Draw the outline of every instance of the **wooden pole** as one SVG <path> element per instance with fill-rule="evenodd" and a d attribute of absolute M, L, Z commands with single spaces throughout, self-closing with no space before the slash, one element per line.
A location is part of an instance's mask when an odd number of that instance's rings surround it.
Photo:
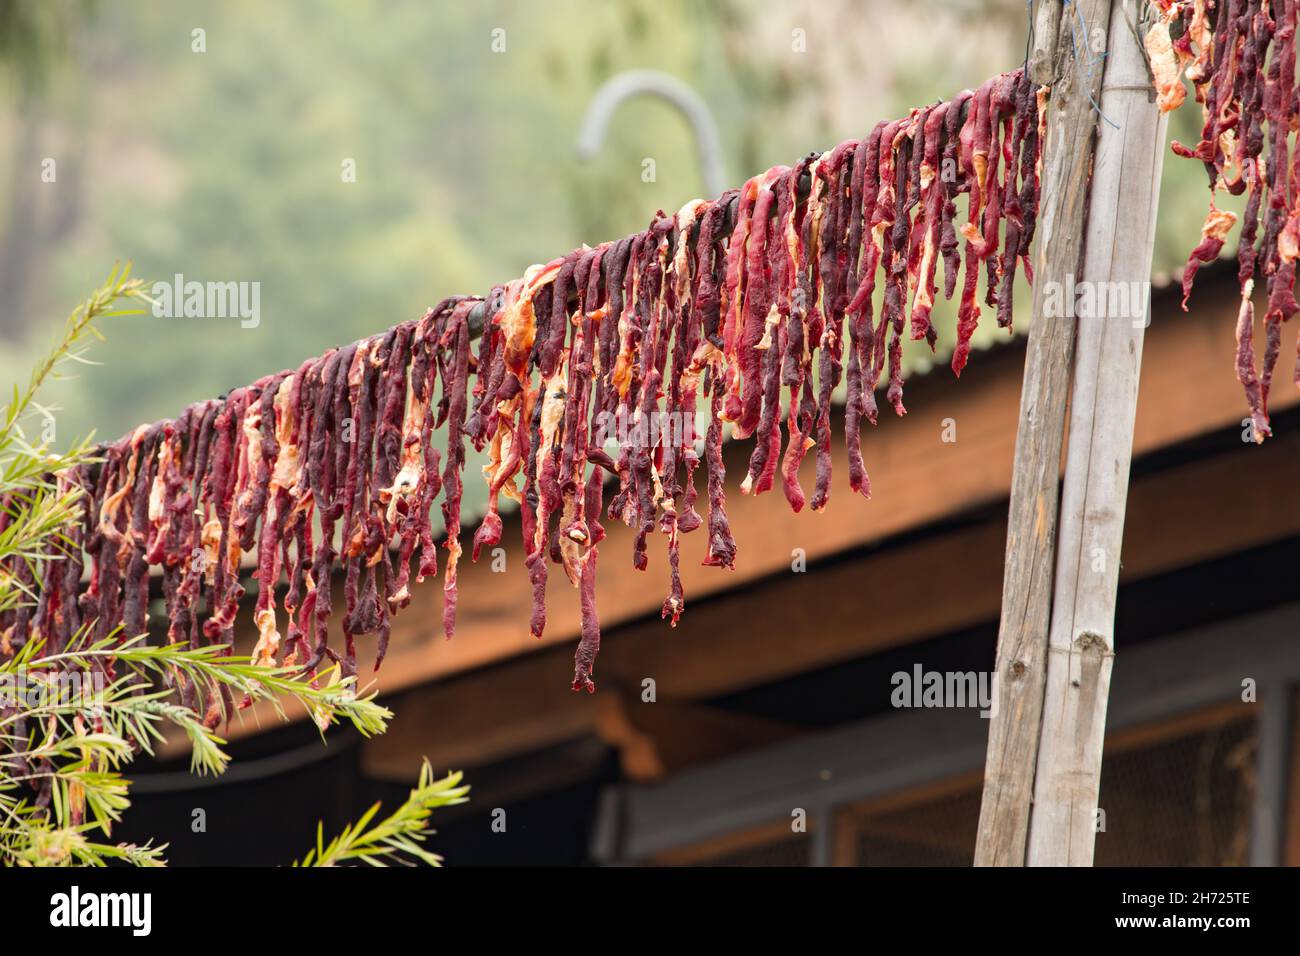
<path fill-rule="evenodd" d="M 1051 85 L 1056 78 L 1058 47 L 1061 26 L 1062 6 L 1059 0 L 1044 0 L 1037 8 L 1032 30 L 1032 42 L 1027 64 L 1031 78 L 1039 85 Z"/>
<path fill-rule="evenodd" d="M 1091 36 L 1108 34 L 1112 0 L 1076 0 L 1066 8 L 1057 0 L 1045 0 L 1036 24 L 1045 31 L 1054 20 L 1058 28 L 1055 36 L 1037 35 L 1032 59 L 1035 79 L 1053 78 L 1042 163 L 1032 325 L 1029 332 L 1011 491 L 994 690 L 995 709 L 991 716 L 975 865 L 1023 865 L 1040 734 L 1054 565 L 1058 492 L 1069 380 L 1074 344 L 1074 323 L 1067 318 L 1046 319 L 1048 289 L 1061 288 L 1080 271 L 1097 114 L 1094 102 L 1099 93 L 1106 61 L 1093 59 Z"/>
<path fill-rule="evenodd" d="M 1258 688 L 1259 714 L 1256 724 L 1256 739 L 1254 800 L 1250 831 L 1249 865 L 1253 867 L 1285 866 L 1285 842 L 1288 801 L 1293 797 L 1290 792 L 1295 706 L 1294 688 L 1287 681 L 1274 679 L 1261 681 Z"/>
<path fill-rule="evenodd" d="M 1077 292 L 1078 318 L 1067 459 L 1062 497 L 1043 715 L 1028 846 L 1029 865 L 1092 865 L 1106 710 L 1114 650 L 1114 618 L 1144 328 L 1149 320 L 1150 274 L 1167 117 L 1159 113 L 1139 37 L 1145 34 L 1144 0 L 1116 0 L 1110 20 L 1107 64 L 1100 103 L 1102 115 L 1092 178 L 1082 275 L 1075 288 L 1064 290 L 1066 301 Z"/>

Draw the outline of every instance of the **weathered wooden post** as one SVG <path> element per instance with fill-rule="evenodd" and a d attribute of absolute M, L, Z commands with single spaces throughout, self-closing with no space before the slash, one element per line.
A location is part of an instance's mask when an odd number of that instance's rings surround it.
<path fill-rule="evenodd" d="M 1043 152 L 1032 325 L 1028 340 L 1010 502 L 994 692 L 996 710 L 991 719 L 975 860 L 976 865 L 1023 865 L 1040 734 L 1054 568 L 1059 476 L 1074 339 L 1074 322 L 1065 317 L 1045 318 L 1048 289 L 1059 289 L 1080 272 L 1097 114 L 1096 105 L 1106 64 L 1091 48 L 1090 38 L 1097 29 L 1107 36 L 1113 0 L 1078 0 L 1066 7 L 1057 0 L 1045 0 L 1036 22 L 1031 66 L 1035 80 L 1052 86 Z"/>
<path fill-rule="evenodd" d="M 1144 328 L 1149 318 L 1150 274 L 1167 118 L 1158 112 L 1142 46 L 1142 0 L 1118 0 L 1111 17 L 1108 60 L 1100 105 L 1105 121 L 1099 127 L 1080 289 L 1097 307 L 1078 317 L 1066 471 L 1063 487 L 1045 695 L 1028 851 L 1030 865 L 1088 865 L 1092 864 L 1107 700 L 1114 652 L 1114 619 Z"/>
<path fill-rule="evenodd" d="M 1040 247 L 1012 489 L 997 662 L 997 710 L 992 720 L 975 861 L 977 865 L 1023 865 L 1047 865 L 1092 863 L 1105 716 L 1113 654 L 1113 627 L 1143 331 L 1149 316 L 1149 281 L 1166 121 L 1157 111 L 1141 39 L 1146 0 L 1109 0 L 1092 4 L 1056 5 L 1058 64 L 1044 153 Z M 1070 426 L 1058 531 L 1057 484 L 1071 368 Z M 1108 37 L 1105 58 L 1093 56 L 1091 42 L 1100 30 Z M 1052 15 L 1044 8 L 1037 25 L 1051 24 Z"/>

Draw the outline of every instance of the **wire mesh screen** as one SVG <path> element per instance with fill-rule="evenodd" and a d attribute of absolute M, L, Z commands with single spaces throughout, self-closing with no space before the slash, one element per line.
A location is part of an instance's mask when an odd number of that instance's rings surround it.
<path fill-rule="evenodd" d="M 1244 865 L 1249 845 L 1255 741 L 1254 721 L 1246 720 L 1223 724 L 1106 755 L 1103 767 L 1095 863 L 1100 866 L 1189 865 Z M 976 786 L 948 796 L 881 813 L 849 812 L 838 825 L 852 827 L 848 864 L 860 866 L 911 866 L 971 865 L 979 813 L 980 789 Z"/>
<path fill-rule="evenodd" d="M 853 846 L 855 866 L 967 866 L 972 862 L 981 795 L 978 786 L 957 794 L 890 812 L 859 817 Z"/>
<path fill-rule="evenodd" d="M 802 867 L 810 865 L 811 842 L 809 836 L 805 833 L 759 843 L 700 860 L 694 865 L 708 867 Z"/>
<path fill-rule="evenodd" d="M 1253 796 L 1256 738 L 1254 721 L 1247 720 L 1213 726 L 1199 733 L 1120 753 L 1104 761 L 1101 785 L 1101 816 L 1096 845 L 1096 865 L 1136 866 L 1153 865 L 1192 866 L 1226 866 L 1247 864 Z"/>

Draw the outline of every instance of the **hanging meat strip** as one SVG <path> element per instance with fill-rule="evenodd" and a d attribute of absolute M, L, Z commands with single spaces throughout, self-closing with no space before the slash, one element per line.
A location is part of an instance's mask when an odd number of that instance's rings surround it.
<path fill-rule="evenodd" d="M 1177 108 L 1186 98 L 1183 74 L 1192 82 L 1196 101 L 1202 105 L 1204 122 L 1200 141 L 1193 148 L 1174 141 L 1174 154 L 1202 162 L 1209 176 L 1210 202 L 1199 244 L 1191 251 L 1182 275 L 1185 310 L 1199 268 L 1218 259 L 1230 231 L 1241 225 L 1237 253 L 1240 302 L 1237 318 L 1235 366 L 1250 411 L 1254 440 L 1261 442 L 1272 433 L 1267 407 L 1274 369 L 1281 350 L 1282 324 L 1300 310 L 1295 298 L 1295 260 L 1300 251 L 1300 203 L 1297 196 L 1300 153 L 1293 140 L 1297 126 L 1296 51 L 1297 1 L 1287 0 L 1158 0 L 1160 15 L 1144 38 L 1163 112 Z M 1256 359 L 1256 318 L 1254 290 L 1262 274 L 1266 290 L 1262 370 Z M 1220 191 L 1246 197 L 1242 216 L 1217 208 L 1216 197 Z M 1300 356 L 1294 378 L 1300 386 Z"/>
<path fill-rule="evenodd" d="M 935 344 L 931 315 L 943 259 L 945 296 L 955 295 L 960 267 L 956 199 L 966 193 L 965 270 L 954 371 L 961 371 L 978 314 L 974 288 L 981 262 L 987 275 L 985 299 L 1008 326 L 1016 263 L 1026 261 L 1038 205 L 1038 155 L 1044 95 L 1019 70 L 787 166 L 774 167 L 710 202 L 694 200 L 635 235 L 557 258 L 478 297 L 452 296 L 415 319 L 184 411 L 101 449 L 101 462 L 58 477 L 60 487 L 81 489 L 80 519 L 58 561 L 3 569 L 39 597 L 0 614 L 0 655 L 12 655 L 34 635 L 61 648 L 85 622 L 99 638 L 148 630 L 152 571 L 159 574 L 169 642 L 231 644 L 246 580 L 256 580 L 254 661 L 312 671 L 329 662 L 349 678 L 357 672 L 359 638 L 373 635 L 376 668 L 385 655 L 393 616 L 412 602 L 412 585 L 439 571 L 432 511 L 440 499 L 444 534 L 442 629 L 455 633 L 466 445 L 485 453 L 486 510 L 473 536 L 473 559 L 502 542 L 502 499 L 519 503 L 525 565 L 533 597 L 530 632 L 545 632 L 548 565 L 557 563 L 578 592 L 582 623 L 572 687 L 592 692 L 600 639 L 595 582 L 607 480 L 613 493 L 606 516 L 633 529 L 633 566 L 645 570 L 651 541 L 664 540 L 669 578 L 661 616 L 676 626 L 686 605 L 680 566 L 682 535 L 707 526 L 706 566 L 733 568 L 738 554 L 726 512 L 724 433 L 755 440 L 740 490 L 761 495 L 778 481 L 792 510 L 828 505 L 837 386 L 845 380 L 843 420 L 851 489 L 870 496 L 859 425 L 877 420 L 875 391 L 887 367 L 889 403 L 903 414 L 902 342 L 906 335 Z M 1279 129 L 1295 120 L 1294 68 L 1266 56 L 1269 41 L 1294 55 L 1294 0 L 1275 31 L 1260 0 L 1233 0 L 1236 16 L 1208 25 L 1208 7 L 1163 5 L 1191 25 L 1169 43 L 1177 64 L 1198 76 L 1198 101 L 1214 106 L 1213 143 L 1192 151 L 1210 166 L 1221 189 L 1245 191 L 1264 236 L 1240 257 L 1243 276 L 1268 282 L 1267 358 L 1254 390 L 1263 428 L 1278 326 L 1296 311 L 1293 293 L 1300 215 L 1286 137 L 1271 132 L 1266 151 L 1258 120 Z M 209 727 L 231 714 L 232 700 L 176 675 L 172 681 L 186 704 L 206 707 Z M 1212 36 L 1219 57 L 1227 50 L 1262 76 L 1224 90 L 1220 62 L 1198 44 Z M 1233 220 L 1216 211 L 1191 266 L 1214 259 Z M 336 573 L 343 584 L 342 647 L 329 638 Z M 816 481 L 810 500 L 799 483 L 800 465 L 816 448 Z M 706 472 L 707 516 L 696 511 L 696 469 Z M 1244 323 L 1240 356 L 1245 362 L 1253 322 Z M 697 412 L 709 421 L 702 439 L 694 434 Z M 1216 35 L 1228 27 L 1242 31 L 1230 44 Z"/>

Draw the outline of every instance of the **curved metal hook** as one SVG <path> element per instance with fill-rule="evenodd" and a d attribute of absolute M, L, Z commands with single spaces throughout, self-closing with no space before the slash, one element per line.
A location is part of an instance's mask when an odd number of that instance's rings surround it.
<path fill-rule="evenodd" d="M 612 77 L 603 84 L 592 99 L 584 118 L 577 145 L 579 159 L 590 160 L 599 152 L 610 120 L 622 102 L 634 96 L 643 94 L 657 96 L 676 108 L 687 119 L 694 133 L 707 194 L 717 196 L 727 187 L 718 127 L 709 106 L 695 90 L 679 79 L 661 71 L 644 69 L 624 71 Z"/>

